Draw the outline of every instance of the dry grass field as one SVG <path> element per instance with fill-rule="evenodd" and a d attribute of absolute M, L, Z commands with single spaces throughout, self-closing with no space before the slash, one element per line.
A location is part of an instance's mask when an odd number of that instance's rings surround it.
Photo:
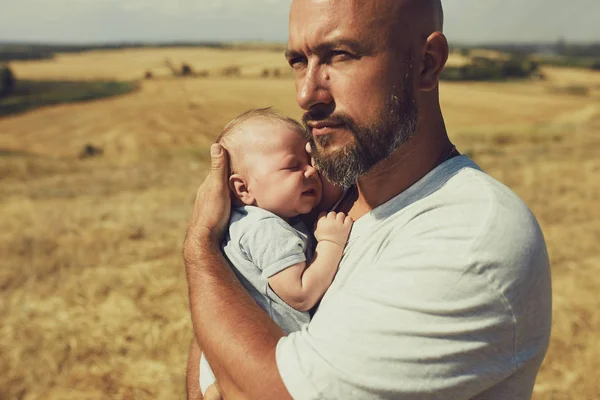
<path fill-rule="evenodd" d="M 0 119 L 0 372 L 0 399 L 184 399 L 184 373 L 187 348 L 192 336 L 181 247 L 196 188 L 205 176 L 208 145 L 231 116 L 252 107 L 273 106 L 287 114 L 299 116 L 292 79 L 260 79 L 263 68 L 286 68 L 282 55 L 271 51 L 231 51 L 181 48 L 94 52 L 59 56 L 56 60 L 11 64 L 18 77 L 45 79 L 138 79 L 150 68 L 157 77 L 142 82 L 141 90 L 121 97 L 78 104 L 55 106 Z M 546 69 L 546 81 L 507 83 L 442 83 L 442 99 L 450 134 L 460 150 L 469 154 L 492 175 L 509 185 L 526 201 L 538 217 L 547 238 L 553 268 L 554 322 L 552 344 L 535 388 L 535 400 L 600 398 L 600 382 L 593 372 L 600 370 L 600 351 L 593 341 L 600 329 L 599 297 L 600 279 L 600 72 Z M 210 71 L 209 78 L 173 78 L 165 67 L 165 59 Z M 104 148 L 102 156 L 80 159 L 80 152 L 88 144 Z M 235 64 L 241 67 L 241 78 L 220 77 L 218 71 Z M 587 87 L 583 95 L 560 89 L 575 86 Z"/>

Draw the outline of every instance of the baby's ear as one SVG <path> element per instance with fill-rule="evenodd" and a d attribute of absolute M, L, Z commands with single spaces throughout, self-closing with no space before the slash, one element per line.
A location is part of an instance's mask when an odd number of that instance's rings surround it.
<path fill-rule="evenodd" d="M 239 174 L 232 174 L 229 179 L 229 186 L 231 190 L 234 194 L 236 198 L 246 205 L 254 205 L 255 201 L 254 197 L 250 194 L 244 177 Z"/>

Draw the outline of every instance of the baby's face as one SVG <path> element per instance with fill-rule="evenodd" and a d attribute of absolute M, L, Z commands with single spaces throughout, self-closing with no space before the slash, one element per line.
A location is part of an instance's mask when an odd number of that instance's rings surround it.
<path fill-rule="evenodd" d="M 284 218 L 289 218 L 308 213 L 319 204 L 322 194 L 322 186 L 320 178 L 317 172 L 310 163 L 310 158 L 306 150 L 306 140 L 302 134 L 279 122 L 263 120 L 249 122 L 252 124 L 244 129 L 260 129 L 259 133 L 246 153 L 244 160 L 248 183 L 248 190 L 254 198 L 257 206 L 274 213 Z"/>

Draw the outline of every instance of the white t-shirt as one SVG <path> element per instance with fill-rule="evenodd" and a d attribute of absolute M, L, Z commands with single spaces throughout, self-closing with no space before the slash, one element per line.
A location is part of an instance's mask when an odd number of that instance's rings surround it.
<path fill-rule="evenodd" d="M 549 263 L 544 239 L 535 217 L 513 192 L 483 172 L 464 155 L 447 161 L 402 193 L 355 222 L 336 277 L 309 325 L 279 340 L 276 354 L 278 369 L 285 385 L 295 399 L 452 399 L 521 400 L 530 398 L 537 373 L 548 346 L 551 321 L 551 291 Z"/>

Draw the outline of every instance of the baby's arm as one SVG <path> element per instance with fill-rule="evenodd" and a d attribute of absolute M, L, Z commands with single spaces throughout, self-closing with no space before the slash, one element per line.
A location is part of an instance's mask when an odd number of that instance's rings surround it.
<path fill-rule="evenodd" d="M 315 237 L 318 241 L 313 259 L 307 266 L 305 262 L 298 263 L 268 278 L 268 282 L 273 291 L 290 306 L 300 311 L 308 311 L 319 301 L 331 284 L 343 255 L 343 250 L 348 238 L 352 223 L 352 219 L 343 213 L 330 212 L 329 214 L 322 213 L 317 222 L 315 232 Z"/>

